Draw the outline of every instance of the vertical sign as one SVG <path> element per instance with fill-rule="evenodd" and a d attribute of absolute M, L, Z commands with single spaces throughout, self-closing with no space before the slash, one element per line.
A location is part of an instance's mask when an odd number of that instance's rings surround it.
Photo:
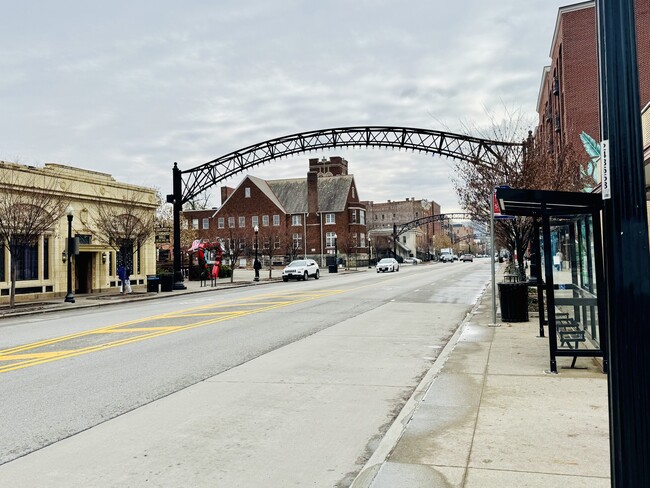
<path fill-rule="evenodd" d="M 601 161 L 601 170 L 602 172 L 601 177 L 602 199 L 611 199 L 611 184 L 610 179 L 609 156 L 609 139 L 601 141 L 601 153 L 600 157 Z"/>

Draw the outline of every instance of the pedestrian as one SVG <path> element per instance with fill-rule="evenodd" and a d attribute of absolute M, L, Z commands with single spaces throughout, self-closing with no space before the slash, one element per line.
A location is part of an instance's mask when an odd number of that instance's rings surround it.
<path fill-rule="evenodd" d="M 558 250 L 554 256 L 553 258 L 553 262 L 554 266 L 557 271 L 560 271 L 562 266 L 562 253 Z"/>
<path fill-rule="evenodd" d="M 123 294 L 128 293 L 132 293 L 132 289 L 130 283 L 130 278 L 131 270 L 125 266 L 123 265 L 118 267 L 118 276 L 121 282 L 120 291 Z"/>
<path fill-rule="evenodd" d="M 215 286 L 217 285 L 217 281 L 219 274 L 219 261 L 215 261 L 212 268 L 211 277 L 211 286 Z"/>
<path fill-rule="evenodd" d="M 259 272 L 262 267 L 261 262 L 256 258 L 254 262 L 254 266 L 255 276 L 254 281 L 259 281 Z"/>

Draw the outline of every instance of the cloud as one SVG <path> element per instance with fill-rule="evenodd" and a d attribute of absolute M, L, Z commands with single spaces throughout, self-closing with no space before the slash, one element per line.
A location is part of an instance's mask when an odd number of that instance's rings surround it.
<path fill-rule="evenodd" d="M 11 2 L 3 13 L 5 18 L 0 101 L 4 115 L 0 121 L 0 159 L 10 159 L 17 154 L 25 162 L 53 161 L 110 173 L 118 180 L 160 187 L 164 193 L 171 191 L 171 169 L 175 160 L 185 170 L 243 147 L 283 135 L 329 127 L 367 125 L 396 125 L 461 131 L 468 121 L 481 127 L 488 123 L 485 107 L 520 106 L 533 117 L 542 65 L 546 64 L 559 0 L 530 0 L 525 7 L 513 0 L 439 2 L 408 0 L 397 7 L 394 1 L 359 1 L 236 0 L 172 2 L 168 0 L 100 3 L 67 0 L 34 8 L 31 2 Z M 360 149 L 316 153 L 318 157 L 339 155 L 349 160 L 362 198 L 377 201 L 413 197 L 436 200 L 447 211 L 459 207 L 449 178 L 453 171 L 453 161 L 406 152 Z M 265 178 L 304 176 L 311 153 L 269 163 L 251 172 Z M 226 184 L 237 184 L 243 175 Z"/>

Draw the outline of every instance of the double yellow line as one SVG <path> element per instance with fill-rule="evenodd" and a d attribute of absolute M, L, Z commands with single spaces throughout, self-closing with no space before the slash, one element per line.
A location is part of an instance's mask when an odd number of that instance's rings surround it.
<path fill-rule="evenodd" d="M 320 291 L 279 294 L 265 294 L 224 303 L 210 304 L 147 317 L 86 331 L 13 347 L 0 351 L 0 373 L 5 373 L 28 367 L 108 349 L 233 319 L 327 297 L 344 292 L 346 290 L 318 290 Z M 75 347 L 75 342 L 89 338 L 99 338 L 98 343 L 83 347 Z M 191 322 L 183 325 L 175 325 L 171 322 L 189 318 Z M 114 340 L 115 334 L 129 334 L 129 336 Z M 204 317 L 204 320 L 192 321 L 198 317 Z M 160 325 L 161 321 L 169 325 Z"/>

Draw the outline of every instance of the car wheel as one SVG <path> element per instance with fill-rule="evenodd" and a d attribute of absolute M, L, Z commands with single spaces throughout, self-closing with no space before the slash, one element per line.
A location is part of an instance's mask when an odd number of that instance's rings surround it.
<path fill-rule="evenodd" d="M 288 282 L 288 277 L 282 277 L 282 279 L 284 282 Z"/>
<path fill-rule="evenodd" d="M 306 281 L 308 280 L 308 273 L 306 270 L 303 275 L 303 280 Z"/>
<path fill-rule="evenodd" d="M 376 272 L 379 273 L 380 272 L 377 268 Z"/>
<path fill-rule="evenodd" d="M 318 269 L 315 274 L 315 279 L 318 280 L 319 278 L 319 276 L 320 274 Z"/>

